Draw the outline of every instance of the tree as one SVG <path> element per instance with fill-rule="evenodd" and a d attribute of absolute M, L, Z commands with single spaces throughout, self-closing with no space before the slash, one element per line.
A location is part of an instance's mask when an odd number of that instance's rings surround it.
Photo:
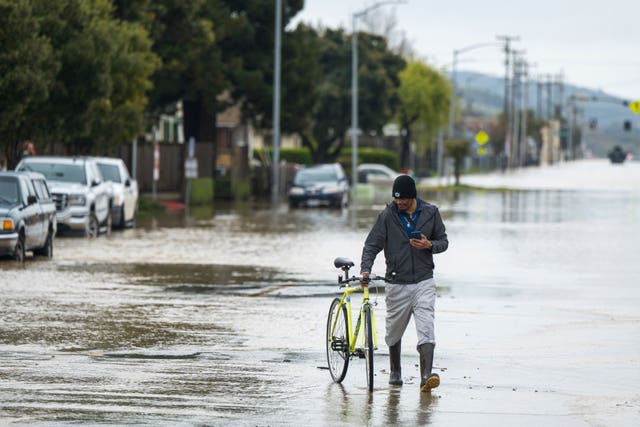
<path fill-rule="evenodd" d="M 506 121 L 504 113 L 500 113 L 497 118 L 497 122 L 490 126 L 487 130 L 490 136 L 490 142 L 494 154 L 498 160 L 504 155 L 506 135 Z M 546 120 L 537 119 L 533 110 L 527 110 L 527 123 L 526 136 L 534 139 L 536 143 L 536 153 L 528 153 L 532 158 L 528 157 L 525 162 L 525 166 L 533 163 L 532 159 L 539 159 L 540 152 L 542 143 L 542 139 L 540 135 L 540 131 L 546 124 Z M 575 140 L 579 140 L 577 136 Z"/>
<path fill-rule="evenodd" d="M 112 17 L 112 6 L 108 0 L 61 0 L 54 2 L 43 0 L 17 2 L 14 9 L 22 11 L 21 20 L 17 26 L 11 22 L 12 13 L 3 16 L 13 28 L 16 42 L 7 44 L 18 48 L 11 53 L 21 53 L 20 62 L 3 62 L 9 70 L 0 77 L 0 85 L 9 85 L 19 90 L 25 84 L 30 88 L 21 102 L 18 116 L 14 115 L 9 119 L 14 127 L 12 140 L 17 143 L 20 138 L 30 137 L 41 143 L 64 143 L 69 153 L 90 153 L 108 148 L 129 140 L 141 133 L 147 91 L 150 87 L 149 77 L 158 61 L 151 51 L 151 44 L 143 28 L 137 24 L 119 22 Z M 19 73 L 23 76 L 17 80 L 13 77 Z"/>
<path fill-rule="evenodd" d="M 177 0 L 136 0 L 132 1 L 116 0 L 116 14 L 124 19 L 139 21 L 149 30 L 154 42 L 154 51 L 162 58 L 162 66 L 153 77 L 154 89 L 151 99 L 151 110 L 155 115 L 173 107 L 177 101 L 182 101 L 184 106 L 184 123 L 185 137 L 193 136 L 199 141 L 215 141 L 216 114 L 234 104 L 240 105 L 244 120 L 253 123 L 258 129 L 270 126 L 273 90 L 274 0 L 257 0 L 249 2 L 242 2 L 231 0 L 196 0 L 189 2 Z M 283 27 L 302 8 L 303 0 L 284 0 L 283 5 Z"/>
<path fill-rule="evenodd" d="M 463 161 L 465 157 L 469 155 L 470 151 L 470 145 L 469 141 L 465 140 L 460 140 L 456 139 L 454 140 L 447 140 L 445 143 L 445 154 L 449 157 L 453 158 L 454 162 L 455 185 L 459 185 L 460 181 L 460 175 Z"/>
<path fill-rule="evenodd" d="M 5 155 L 9 162 L 7 166 L 11 169 L 15 166 L 21 141 L 33 137 L 27 112 L 48 99 L 50 90 L 59 66 L 54 57 L 52 45 L 46 36 L 41 34 L 38 18 L 34 14 L 29 0 L 0 0 L 0 69 L 0 141 L 2 142 Z"/>
<path fill-rule="evenodd" d="M 431 140 L 436 133 L 447 121 L 448 106 L 451 101 L 451 87 L 448 81 L 441 73 L 419 61 L 413 60 L 408 62 L 406 66 L 399 74 L 400 82 L 399 96 L 400 102 L 397 117 L 401 130 L 402 140 L 402 146 L 400 159 L 402 168 L 409 168 L 410 142 L 420 127 L 422 138 L 417 141 L 420 151 Z"/>
<path fill-rule="evenodd" d="M 341 30 L 328 29 L 319 33 L 307 28 L 304 32 L 301 54 L 307 56 L 307 62 L 299 62 L 300 67 L 294 70 L 307 80 L 299 85 L 301 89 L 308 88 L 306 92 L 302 90 L 296 92 L 308 103 L 309 108 L 294 112 L 300 117 L 290 129 L 301 137 L 303 145 L 309 149 L 315 163 L 334 161 L 339 155 L 347 140 L 347 136 L 351 126 L 351 35 Z M 358 99 L 360 131 L 369 134 L 382 134 L 382 127 L 393 117 L 397 103 L 398 72 L 404 67 L 404 59 L 388 50 L 385 38 L 365 33 L 358 33 L 359 73 Z M 302 66 L 309 67 L 307 72 Z"/>

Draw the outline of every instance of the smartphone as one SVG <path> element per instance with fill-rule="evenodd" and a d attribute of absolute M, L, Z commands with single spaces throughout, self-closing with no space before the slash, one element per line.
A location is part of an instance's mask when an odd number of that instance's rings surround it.
<path fill-rule="evenodd" d="M 411 237 L 412 239 L 416 239 L 420 240 L 422 239 L 422 235 L 421 232 L 417 231 L 415 231 L 411 233 Z"/>

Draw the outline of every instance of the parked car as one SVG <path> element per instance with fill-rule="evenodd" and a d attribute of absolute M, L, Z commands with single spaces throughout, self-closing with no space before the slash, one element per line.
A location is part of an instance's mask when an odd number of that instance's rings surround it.
<path fill-rule="evenodd" d="M 138 207 L 138 200 L 139 194 L 137 181 L 130 176 L 128 169 L 123 160 L 119 158 L 97 157 L 96 160 L 101 173 L 104 179 L 112 183 L 112 210 L 113 224 L 119 228 L 123 228 L 128 225 L 134 226 Z"/>
<path fill-rule="evenodd" d="M 392 183 L 400 174 L 387 166 L 383 164 L 369 163 L 364 163 L 357 166 L 358 175 L 358 182 L 363 183 L 369 183 L 373 181 L 378 182 L 387 182 Z"/>
<path fill-rule="evenodd" d="M 25 252 L 33 250 L 34 255 L 41 255 L 51 259 L 53 255 L 53 243 L 57 227 L 55 205 L 44 176 L 38 173 L 0 172 L 0 219 L 2 226 L 0 230 L 0 255 L 9 255 L 19 262 L 24 262 Z"/>
<path fill-rule="evenodd" d="M 331 164 L 321 164 L 302 168 L 297 171 L 288 194 L 289 206 L 296 209 L 299 205 L 314 206 L 327 205 L 331 207 L 339 208 L 347 205 L 349 200 L 349 182 L 341 165 L 337 163 Z"/>
<path fill-rule="evenodd" d="M 46 178 L 56 206 L 58 230 L 63 231 L 69 230 L 80 231 L 88 237 L 97 237 L 101 227 L 107 235 L 111 232 L 112 222 L 112 193 L 111 184 L 103 179 L 95 159 L 86 157 L 62 157 L 35 156 L 24 158 L 17 166 L 16 171 L 35 171 L 43 174 Z"/>

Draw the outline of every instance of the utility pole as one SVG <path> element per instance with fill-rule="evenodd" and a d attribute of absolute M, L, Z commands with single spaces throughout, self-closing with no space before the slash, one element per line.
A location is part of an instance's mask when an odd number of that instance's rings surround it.
<path fill-rule="evenodd" d="M 504 99 L 503 112 L 505 120 L 505 145 L 503 155 L 509 155 L 511 142 L 510 139 L 510 131 L 511 125 L 509 111 L 509 70 L 511 46 L 510 47 L 512 41 L 518 41 L 520 37 L 514 36 L 502 35 L 497 37 L 497 39 L 504 42 L 505 62 L 505 79 L 504 83 L 505 87 L 504 94 Z M 503 163 L 501 166 L 502 170 L 507 165 Z"/>
<path fill-rule="evenodd" d="M 523 61 L 523 68 L 522 72 L 523 82 L 523 103 L 521 123 L 520 150 L 520 166 L 522 167 L 526 166 L 528 142 L 528 125 L 529 81 L 529 65 L 527 61 Z"/>
<path fill-rule="evenodd" d="M 542 80 L 542 76 L 538 74 L 536 81 L 537 90 L 536 111 L 536 117 L 538 120 L 542 119 Z"/>
<path fill-rule="evenodd" d="M 547 91 L 547 137 L 548 141 L 547 148 L 547 160 L 549 165 L 553 165 L 553 158 L 552 156 L 553 152 L 552 147 L 553 133 L 551 124 L 553 116 L 553 90 L 553 80 L 551 75 L 547 75 L 547 81 L 546 85 Z"/>
<path fill-rule="evenodd" d="M 510 110 L 510 116 L 513 117 L 511 131 L 511 148 L 508 161 L 509 168 L 519 165 L 520 133 L 519 129 L 520 123 L 520 116 L 519 112 L 521 109 L 522 89 L 521 85 L 522 65 L 523 61 L 522 56 L 525 52 L 522 50 L 512 50 L 512 67 L 513 71 L 512 86 L 512 92 Z"/>
<path fill-rule="evenodd" d="M 281 67 L 281 47 L 282 17 L 282 0 L 276 0 L 275 20 L 274 33 L 275 31 L 274 56 L 274 82 L 273 105 L 273 138 L 272 143 L 273 147 L 272 174 L 272 208 L 276 209 L 279 203 L 280 189 L 279 169 L 280 129 L 280 89 Z"/>

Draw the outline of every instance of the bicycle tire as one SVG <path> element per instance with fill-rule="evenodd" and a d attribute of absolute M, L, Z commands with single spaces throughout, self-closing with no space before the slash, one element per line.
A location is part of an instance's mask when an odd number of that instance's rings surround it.
<path fill-rule="evenodd" d="M 327 360 L 329 371 L 334 382 L 341 383 L 345 377 L 348 369 L 350 355 L 349 348 L 349 342 L 347 312 L 345 305 L 339 308 L 340 298 L 335 298 L 332 302 L 330 308 L 327 321 L 326 338 L 326 348 Z M 338 317 L 333 337 L 332 334 L 332 329 L 336 316 Z"/>
<path fill-rule="evenodd" d="M 374 361 L 373 357 L 374 353 L 374 348 L 372 324 L 371 307 L 367 305 L 363 308 L 364 318 L 364 334 L 365 344 L 364 348 L 366 365 L 366 373 L 368 390 L 372 393 L 374 384 Z"/>

